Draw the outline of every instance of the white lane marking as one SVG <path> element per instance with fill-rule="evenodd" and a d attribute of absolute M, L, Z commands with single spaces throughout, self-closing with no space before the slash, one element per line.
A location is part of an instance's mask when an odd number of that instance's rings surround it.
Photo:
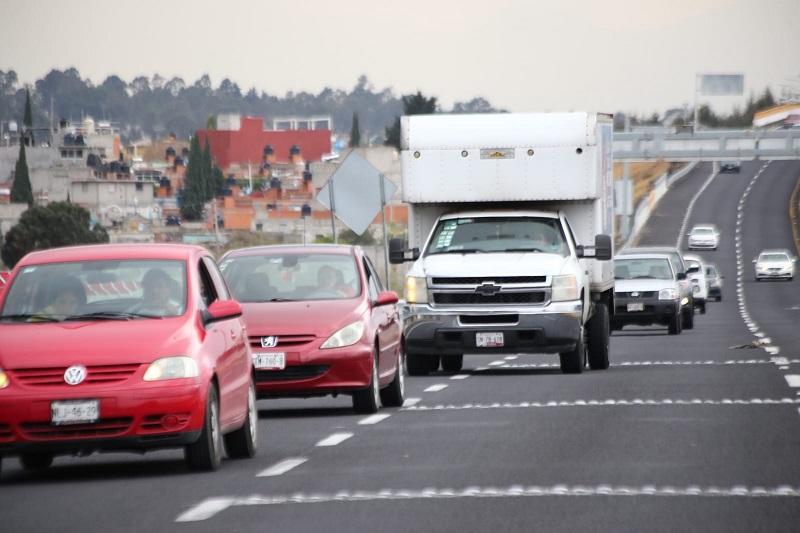
<path fill-rule="evenodd" d="M 434 384 L 424 389 L 424 392 L 438 392 L 443 390 L 449 386 L 446 384 Z"/>
<path fill-rule="evenodd" d="M 421 400 L 421 398 L 406 398 L 404 401 L 403 406 L 406 407 L 412 406 L 418 404 Z"/>
<path fill-rule="evenodd" d="M 306 462 L 309 459 L 302 457 L 295 457 L 286 459 L 275 464 L 257 474 L 256 477 L 273 477 L 282 475 L 287 472 Z"/>
<path fill-rule="evenodd" d="M 518 359 L 518 356 L 514 355 L 510 355 L 503 358 L 506 359 L 504 360 L 510 361 Z"/>
<path fill-rule="evenodd" d="M 780 351 L 779 347 L 775 346 L 767 346 L 769 347 L 764 347 L 765 351 L 772 355 L 777 355 Z"/>
<path fill-rule="evenodd" d="M 714 179 L 718 174 L 712 170 L 712 172 L 708 178 L 691 199 L 688 205 L 678 236 L 676 243 L 676 248 L 680 248 L 683 237 L 686 232 L 688 223 L 694 206 L 699 197 Z"/>
<path fill-rule="evenodd" d="M 787 382 L 788 386 L 796 388 L 796 387 L 800 387 L 800 375 L 786 375 L 784 376 Z"/>
<path fill-rule="evenodd" d="M 738 485 L 727 487 L 690 485 L 686 486 L 652 485 L 633 486 L 604 484 L 598 485 L 576 485 L 558 484 L 550 486 L 524 485 L 518 484 L 505 487 L 489 487 L 471 486 L 459 489 L 430 487 L 422 489 L 382 489 L 377 491 L 347 490 L 325 493 L 297 493 L 282 495 L 254 495 L 238 498 L 216 498 L 228 502 L 225 508 L 233 506 L 255 506 L 296 505 L 341 502 L 365 503 L 377 501 L 389 501 L 474 498 L 566 497 L 609 496 L 628 497 L 636 496 L 655 497 L 676 497 L 757 498 L 800 498 L 800 488 L 789 485 L 782 485 L 771 487 Z M 194 520 L 204 520 L 212 517 L 215 513 Z"/>
<path fill-rule="evenodd" d="M 773 363 L 780 366 L 789 364 L 789 360 L 785 357 L 773 357 L 769 360 Z"/>
<path fill-rule="evenodd" d="M 722 361 L 703 360 L 683 361 L 625 361 L 611 364 L 612 367 L 647 366 L 712 366 L 717 365 L 721 366 L 740 365 L 769 364 L 775 362 L 767 359 L 730 359 Z M 533 369 L 558 368 L 561 366 L 557 363 L 529 363 L 527 364 L 520 363 L 516 364 L 506 364 L 501 367 L 503 369 Z M 786 359 L 786 363 L 781 364 L 796 364 L 800 363 L 800 359 Z M 491 369 L 483 369 L 483 371 L 489 371 L 497 369 L 493 368 Z"/>
<path fill-rule="evenodd" d="M 514 402 L 474 403 L 459 405 L 447 404 L 429 405 L 418 405 L 408 408 L 404 407 L 400 410 L 409 412 L 438 411 L 456 411 L 498 409 L 508 409 L 576 407 L 612 407 L 621 406 L 625 407 L 658 406 L 695 406 L 704 405 L 708 406 L 775 405 L 795 405 L 800 404 L 800 398 L 782 398 L 778 399 L 766 398 L 736 399 L 726 399 L 719 400 L 695 398 L 691 399 L 636 399 L 632 400 L 618 399 L 594 400 L 551 401 L 541 402 Z"/>
<path fill-rule="evenodd" d="M 489 363 L 489 366 L 498 366 L 506 364 L 504 360 L 497 360 Z"/>
<path fill-rule="evenodd" d="M 335 433 L 323 439 L 316 444 L 317 447 L 326 447 L 335 446 L 339 444 L 352 437 L 354 433 L 343 432 L 339 433 Z"/>
<path fill-rule="evenodd" d="M 782 366 L 778 368 L 781 370 L 788 370 L 789 368 L 789 366 Z"/>
<path fill-rule="evenodd" d="M 385 414 L 378 413 L 380 414 L 375 414 L 367 417 L 358 421 L 358 425 L 373 425 L 378 423 L 390 417 L 392 414 Z"/>
<path fill-rule="evenodd" d="M 468 374 L 457 374 L 450 377 L 451 380 L 463 380 L 468 378 L 471 376 Z"/>
<path fill-rule="evenodd" d="M 181 514 L 176 518 L 175 522 L 185 522 L 202 521 L 212 517 L 222 511 L 235 504 L 236 499 L 229 497 L 216 497 L 204 500 Z"/>

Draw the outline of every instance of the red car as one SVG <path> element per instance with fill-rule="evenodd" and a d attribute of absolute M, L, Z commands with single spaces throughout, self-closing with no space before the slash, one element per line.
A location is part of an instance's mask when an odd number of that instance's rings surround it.
<path fill-rule="evenodd" d="M 6 271 L 0 271 L 0 294 L 3 294 L 2 293 L 6 287 L 8 279 L 10 275 L 10 272 Z"/>
<path fill-rule="evenodd" d="M 232 299 L 212 256 L 201 247 L 163 244 L 81 246 L 34 252 L 23 258 L 13 271 L 0 306 L 0 457 L 18 455 L 25 469 L 45 468 L 51 464 L 55 455 L 117 450 L 144 451 L 155 448 L 184 447 L 187 465 L 200 471 L 217 469 L 225 446 L 229 457 L 252 457 L 256 450 L 256 405 L 252 363 L 239 303 Z"/>
<path fill-rule="evenodd" d="M 241 303 L 253 354 L 258 394 L 259 398 L 297 396 L 302 397 L 345 394 L 351 394 L 356 412 L 373 413 L 380 406 L 401 406 L 404 398 L 404 370 L 397 293 L 385 291 L 374 267 L 360 248 L 354 246 L 312 245 L 308 246 L 270 246 L 241 249 L 227 253 L 219 264 L 234 295 Z"/>

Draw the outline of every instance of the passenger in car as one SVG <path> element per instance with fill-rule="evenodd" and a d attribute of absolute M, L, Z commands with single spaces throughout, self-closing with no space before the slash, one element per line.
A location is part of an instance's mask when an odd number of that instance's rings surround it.
<path fill-rule="evenodd" d="M 173 294 L 173 279 L 165 272 L 159 268 L 154 268 L 147 271 L 142 280 L 143 294 L 143 300 L 137 311 L 144 313 L 158 315 L 175 315 L 179 310 L 179 306 L 172 301 Z"/>
<path fill-rule="evenodd" d="M 86 294 L 85 289 L 81 281 L 74 277 L 70 276 L 66 276 L 56 280 L 51 288 L 51 303 L 38 313 L 43 315 L 70 316 L 78 314 L 80 310 L 86 303 Z"/>

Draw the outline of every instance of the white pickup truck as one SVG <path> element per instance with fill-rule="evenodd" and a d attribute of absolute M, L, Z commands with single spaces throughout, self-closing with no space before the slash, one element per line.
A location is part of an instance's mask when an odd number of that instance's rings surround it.
<path fill-rule="evenodd" d="M 608 115 L 588 113 L 539 113 L 531 114 L 422 115 L 401 118 L 403 200 L 410 205 L 408 242 L 394 238 L 390 244 L 391 263 L 413 262 L 405 280 L 404 345 L 410 375 L 423 375 L 436 370 L 457 371 L 462 368 L 464 354 L 503 353 L 559 353 L 562 372 L 580 374 L 586 365 L 595 370 L 609 366 L 609 335 L 614 283 L 612 239 L 613 231 L 612 118 Z"/>

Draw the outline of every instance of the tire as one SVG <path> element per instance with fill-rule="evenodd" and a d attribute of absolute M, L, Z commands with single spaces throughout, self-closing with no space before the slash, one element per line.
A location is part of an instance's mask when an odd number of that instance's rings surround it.
<path fill-rule="evenodd" d="M 581 336 L 574 349 L 569 352 L 559 354 L 561 371 L 565 374 L 577 374 L 582 373 L 585 363 L 586 354 L 585 345 Z"/>
<path fill-rule="evenodd" d="M 601 303 L 595 306 L 595 314 L 590 320 L 588 326 L 589 339 L 588 342 L 588 360 L 590 369 L 595 370 L 606 370 L 609 366 L 609 315 L 608 308 L 605 303 Z"/>
<path fill-rule="evenodd" d="M 369 386 L 367 388 L 354 392 L 352 396 L 353 407 L 356 412 L 362 414 L 372 414 L 378 411 L 380 403 L 378 367 L 375 351 L 373 349 L 371 377 Z"/>
<path fill-rule="evenodd" d="M 706 303 L 705 301 L 701 304 L 700 309 L 701 314 L 706 314 Z"/>
<path fill-rule="evenodd" d="M 19 458 L 22 465 L 25 470 L 32 471 L 44 470 L 52 465 L 54 457 L 53 454 L 47 453 L 24 453 Z"/>
<path fill-rule="evenodd" d="M 428 359 L 433 356 L 431 356 L 416 354 L 406 354 L 406 368 L 409 375 L 414 376 L 425 376 L 429 374 L 431 364 Z"/>
<path fill-rule="evenodd" d="M 403 353 L 402 350 L 398 355 L 398 359 L 396 369 L 395 376 L 391 383 L 385 388 L 380 390 L 380 398 L 382 406 L 387 407 L 402 407 L 405 397 L 405 369 Z"/>
<path fill-rule="evenodd" d="M 441 356 L 441 365 L 443 370 L 447 372 L 459 372 L 463 367 L 463 353 L 458 355 L 445 355 Z"/>
<path fill-rule="evenodd" d="M 256 455 L 257 447 L 258 415 L 256 404 L 256 398 L 255 385 L 251 379 L 248 391 L 247 415 L 246 420 L 242 427 L 224 436 L 225 449 L 229 458 L 251 458 Z"/>
<path fill-rule="evenodd" d="M 441 360 L 441 356 L 437 355 L 427 357 L 427 359 L 429 372 L 434 372 L 438 371 L 440 366 Z"/>
<path fill-rule="evenodd" d="M 689 330 L 693 329 L 694 325 L 694 308 L 690 307 L 688 311 L 683 312 L 682 317 L 682 328 L 680 329 L 685 329 Z"/>
<path fill-rule="evenodd" d="M 205 409 L 205 422 L 200 436 L 196 442 L 185 447 L 185 459 L 190 469 L 198 471 L 213 471 L 218 469 L 221 463 L 223 449 L 223 445 L 219 420 L 219 403 L 216 385 L 212 383 L 209 387 Z"/>
<path fill-rule="evenodd" d="M 671 335 L 676 335 L 681 333 L 683 320 L 683 315 L 679 313 L 674 316 L 670 322 L 668 326 L 668 333 Z"/>
<path fill-rule="evenodd" d="M 623 329 L 624 326 L 625 325 L 618 322 L 612 321 L 611 324 L 611 330 L 614 331 L 618 331 Z"/>

